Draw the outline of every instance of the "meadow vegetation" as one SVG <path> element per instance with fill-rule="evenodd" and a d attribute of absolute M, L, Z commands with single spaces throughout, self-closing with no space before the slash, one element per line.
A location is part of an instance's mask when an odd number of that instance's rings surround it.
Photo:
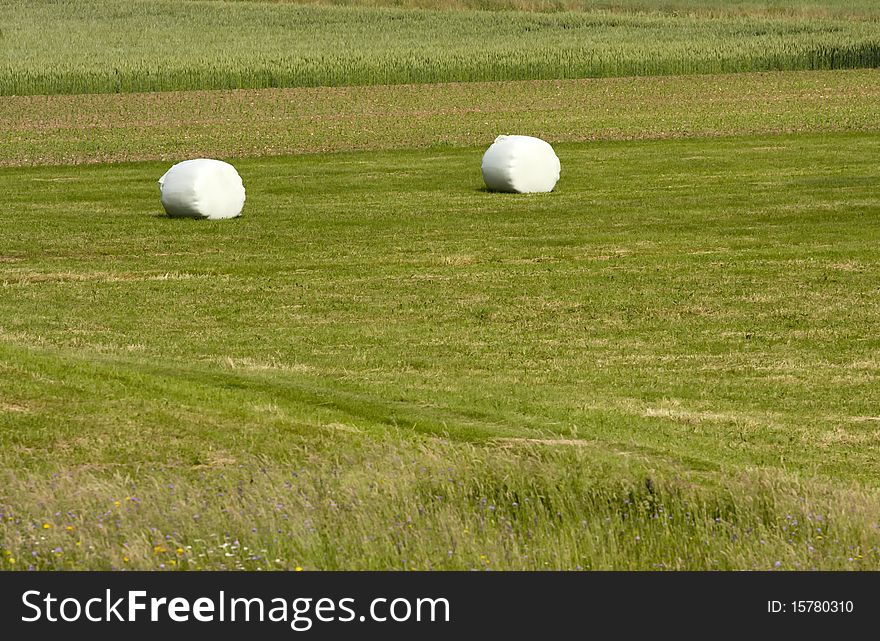
<path fill-rule="evenodd" d="M 875 131 L 880 118 L 880 74 L 875 69 L 828 72 L 783 72 L 724 75 L 357 87 L 12 97 L 0 101 L 0 128 L 8 134 L 0 145 L 0 166 L 66 164 L 131 161 L 203 156 L 238 157 L 368 150 L 459 147 L 482 143 L 488 145 L 499 132 L 527 131 L 555 142 L 571 142 L 804 132 Z"/>
<path fill-rule="evenodd" d="M 68 2 L 0 0 L 4 21 L 0 38 L 0 95 L 104 93 L 175 90 L 328 86 L 715 73 L 775 70 L 808 70 L 876 67 L 880 61 L 880 21 L 848 17 L 680 15 L 598 11 L 553 13 L 527 12 L 450 11 L 267 3 L 153 0 L 95 0 Z"/>
<path fill-rule="evenodd" d="M 878 567 L 878 338 L 866 330 L 878 323 L 877 133 L 780 136 L 558 144 L 564 178 L 550 197 L 498 196 L 481 190 L 478 147 L 236 159 L 250 194 L 243 219 L 219 224 L 164 219 L 154 185 L 166 162 L 2 169 L 0 179 L 7 222 L 0 265 L 0 460 L 8 478 L 0 494 L 3 548 L 17 564 L 58 567 L 180 567 L 178 548 L 194 554 L 195 567 L 644 567 Z"/>
<path fill-rule="evenodd" d="M 0 423 L 0 568 L 21 569 L 880 569 L 880 259 L 880 82 L 878 65 L 880 14 L 874 2 L 667 0 L 394 0 L 289 2 L 132 0 L 0 2 Z M 198 155 L 233 161 L 248 188 L 243 218 L 223 223 L 164 217 L 155 181 L 171 163 Z M 563 175 L 552 195 L 489 194 L 478 172 L 482 151 L 500 132 L 540 135 L 555 144 Z"/>
<path fill-rule="evenodd" d="M 594 11 L 685 14 L 716 16 L 725 15 L 774 16 L 825 17 L 841 16 L 862 19 L 875 19 L 880 16 L 880 7 L 872 0 L 228 0 L 240 2 L 284 2 L 300 4 L 325 4 L 329 5 L 432 9 L 443 10 L 524 11 L 548 12 L 575 11 L 583 12 Z M 214 0 L 222 3 L 227 0 Z"/>
<path fill-rule="evenodd" d="M 861 490 L 845 490 L 814 482 L 797 482 L 784 475 L 756 470 L 725 478 L 683 472 L 626 451 L 610 452 L 585 441 L 564 443 L 503 442 L 487 448 L 435 439 L 413 439 L 412 434 L 392 431 L 384 436 L 325 430 L 300 443 L 287 441 L 283 462 L 244 458 L 237 463 L 139 473 L 121 469 L 104 473 L 73 467 L 52 476 L 6 476 L 0 498 L 6 512 L 0 515 L 0 562 L 7 568 L 51 570 L 80 568 L 103 569 L 425 570 L 730 569 L 787 570 L 880 568 L 878 493 Z M 14 508 L 4 499 L 14 494 Z"/>

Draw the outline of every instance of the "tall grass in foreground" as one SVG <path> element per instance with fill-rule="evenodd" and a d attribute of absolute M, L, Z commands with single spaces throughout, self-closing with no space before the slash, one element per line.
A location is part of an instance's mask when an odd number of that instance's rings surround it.
<path fill-rule="evenodd" d="M 880 21 L 833 18 L 674 15 L 591 12 L 536 13 L 532 12 L 440 11 L 260 3 L 174 2 L 170 0 L 95 0 L 73 3 L 0 1 L 4 21 L 0 43 L 0 95 L 319 86 L 590 77 L 876 67 L 880 62 Z"/>
<path fill-rule="evenodd" d="M 288 464 L 255 460 L 240 465 L 205 469 L 129 471 L 108 474 L 79 469 L 49 476 L 4 477 L 0 492 L 0 560 L 7 569 L 667 569 L 880 569 L 878 496 L 798 483 L 754 470 L 734 478 L 692 478 L 667 470 L 650 469 L 574 443 L 509 443 L 492 449 L 435 440 L 371 439 L 348 436 L 292 452 Z"/>

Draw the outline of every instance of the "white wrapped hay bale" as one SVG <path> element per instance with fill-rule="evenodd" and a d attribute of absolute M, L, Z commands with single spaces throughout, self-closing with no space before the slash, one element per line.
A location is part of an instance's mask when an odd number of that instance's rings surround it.
<path fill-rule="evenodd" d="M 560 176 L 560 162 L 550 144 L 538 138 L 519 135 L 502 135 L 497 137 L 485 153 L 482 160 L 482 173 L 485 184 L 489 190 L 495 191 L 525 193 L 548 192 L 552 191 Z"/>
<path fill-rule="evenodd" d="M 181 162 L 172 166 L 158 181 L 161 194 L 161 202 L 167 214 L 172 217 L 208 218 L 212 220 L 232 218 L 240 216 L 245 200 L 245 190 L 240 176 L 233 166 L 225 162 L 212 159 L 194 159 Z"/>

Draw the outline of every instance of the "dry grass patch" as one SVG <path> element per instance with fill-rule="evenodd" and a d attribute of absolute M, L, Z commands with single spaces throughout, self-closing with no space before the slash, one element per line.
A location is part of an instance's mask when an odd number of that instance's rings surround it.
<path fill-rule="evenodd" d="M 69 164 L 145 160 L 177 161 L 182 157 L 232 157 L 363 150 L 488 145 L 499 132 L 526 132 L 555 142 L 603 140 L 656 139 L 714 135 L 857 130 L 876 130 L 880 117 L 880 71 L 856 71 L 759 73 L 723 75 L 458 83 L 416 85 L 49 96 L 0 97 L 0 128 L 9 133 L 0 144 L 0 166 Z"/>

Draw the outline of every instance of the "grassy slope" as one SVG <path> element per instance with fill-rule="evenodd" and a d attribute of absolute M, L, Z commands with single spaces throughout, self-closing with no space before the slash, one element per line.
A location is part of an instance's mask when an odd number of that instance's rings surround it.
<path fill-rule="evenodd" d="M 6 484 L 4 540 L 19 558 L 37 545 L 41 564 L 153 564 L 167 559 L 155 537 L 176 532 L 181 545 L 217 549 L 224 531 L 268 550 L 251 566 L 388 567 L 416 557 L 420 567 L 479 567 L 482 554 L 498 567 L 768 567 L 781 558 L 787 567 L 861 567 L 878 564 L 875 502 L 862 488 L 878 487 L 878 339 L 865 329 L 877 325 L 878 137 L 874 134 L 621 142 L 558 146 L 565 174 L 557 192 L 545 197 L 498 196 L 480 190 L 479 148 L 240 160 L 249 195 L 245 217 L 222 225 L 160 218 L 155 181 L 165 164 L 0 170 L 6 224 L 0 267 L 0 461 L 18 480 Z M 213 491 L 256 475 L 261 481 L 245 495 L 286 504 L 285 516 L 240 497 L 232 516 L 216 513 L 226 500 Z M 484 501 L 520 503 L 525 496 L 548 501 L 540 515 L 486 521 Z M 69 521 L 94 550 L 46 555 L 41 520 L 62 538 Z M 132 488 L 154 500 L 152 509 L 125 511 L 109 534 L 96 521 Z M 832 518 L 836 543 L 819 551 L 815 529 L 791 535 L 790 519 Z M 663 507 L 677 519 L 658 526 L 653 495 L 645 492 L 645 475 L 666 492 Z M 304 475 L 296 498 L 281 499 L 292 466 Z M 620 516 L 635 501 L 648 501 L 641 525 Z M 103 488 L 97 491 L 37 493 L 51 485 Z M 271 535 L 280 518 L 291 519 L 291 538 Z M 400 539 L 398 529 L 410 530 L 404 515 L 421 518 L 422 527 Z M 189 498 L 166 494 L 166 483 L 183 483 Z M 425 507 L 434 494 L 455 498 L 452 505 Z M 70 480 L 47 480 L 58 469 L 67 469 Z M 469 553 L 445 557 L 449 544 Z M 138 540 L 136 556 L 121 546 Z M 162 511 L 163 499 L 181 513 Z M 193 509 L 208 520 L 193 524 Z"/>
<path fill-rule="evenodd" d="M 374 84 L 730 72 L 737 71 L 874 67 L 880 62 L 880 21 L 839 18 L 744 16 L 711 17 L 598 12 L 560 13 L 403 10 L 248 3 L 180 2 L 168 0 L 95 0 L 73 3 L 0 1 L 4 22 L 0 46 L 0 95 L 121 92 L 166 90 Z"/>
<path fill-rule="evenodd" d="M 874 70 L 827 72 L 783 72 L 754 74 L 459 84 L 103 95 L 8 97 L 0 101 L 0 129 L 8 133 L 0 143 L 0 165 L 36 165 L 157 159 L 170 160 L 200 155 L 238 157 L 313 152 L 462 146 L 491 141 L 499 132 L 536 134 L 554 142 L 741 134 L 876 130 L 880 121 L 880 72 Z"/>

